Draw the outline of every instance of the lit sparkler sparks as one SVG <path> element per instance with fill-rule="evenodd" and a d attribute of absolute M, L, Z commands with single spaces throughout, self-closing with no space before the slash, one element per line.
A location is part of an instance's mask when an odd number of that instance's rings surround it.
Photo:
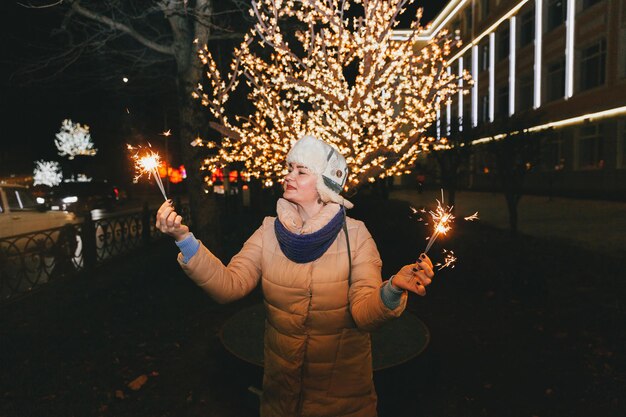
<path fill-rule="evenodd" d="M 445 235 L 452 229 L 451 225 L 455 218 L 456 217 L 452 214 L 453 206 L 446 206 L 444 200 L 444 193 L 442 188 L 441 193 L 441 200 L 437 200 L 437 208 L 433 211 L 429 211 L 434 226 L 432 234 L 428 239 L 428 243 L 423 253 L 426 254 L 440 235 Z M 452 250 L 443 249 L 443 261 L 439 262 L 435 265 L 440 270 L 447 267 L 453 268 L 457 260 L 457 258 Z M 471 221 L 478 220 L 478 212 L 464 218 L 464 220 Z M 418 209 L 410 208 L 413 210 L 413 214 L 417 214 L 418 211 L 425 213 L 424 209 L 416 210 Z M 422 221 L 421 217 L 418 221 Z"/>
<path fill-rule="evenodd" d="M 478 212 L 475 212 L 475 213 L 469 216 L 463 218 L 465 219 L 463 220 L 470 221 L 478 220 Z"/>
<path fill-rule="evenodd" d="M 436 268 L 437 266 L 439 271 L 440 270 L 447 267 L 454 268 L 457 259 L 453 251 L 449 250 L 443 249 L 443 256 L 444 258 L 442 262 L 438 262 L 435 266 Z"/>
<path fill-rule="evenodd" d="M 443 189 L 441 201 L 437 200 L 437 207 L 435 211 L 428 211 L 435 225 L 434 230 L 430 237 L 424 253 L 426 254 L 430 249 L 440 234 L 445 234 L 451 230 L 451 223 L 455 217 L 452 213 L 453 207 L 445 206 L 444 205 Z"/>
<path fill-rule="evenodd" d="M 149 180 L 151 176 L 154 176 L 156 182 L 165 200 L 167 200 L 167 198 L 163 184 L 158 171 L 161 162 L 160 155 L 152 150 L 141 147 L 134 147 L 130 145 L 127 145 L 128 150 L 132 153 L 131 156 L 135 163 L 135 167 L 136 175 L 133 180 L 136 183 L 145 173 Z"/>

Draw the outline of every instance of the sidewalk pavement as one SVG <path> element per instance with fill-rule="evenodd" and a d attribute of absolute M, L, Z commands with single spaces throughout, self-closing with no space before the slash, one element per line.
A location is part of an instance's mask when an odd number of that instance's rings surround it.
<path fill-rule="evenodd" d="M 603 252 L 611 256 L 622 257 L 626 256 L 626 203 L 594 200 L 582 200 L 554 197 L 525 195 L 521 198 L 518 208 L 519 215 L 518 228 L 520 233 L 540 238 L 553 239 L 596 252 Z M 503 194 L 487 192 L 459 191 L 456 196 L 456 209 L 457 217 L 466 216 L 478 211 L 481 222 L 502 229 L 509 229 L 508 212 Z M 395 190 L 390 193 L 390 198 L 407 201 L 415 208 L 428 207 L 432 208 L 436 203 L 435 199 L 441 199 L 441 190 L 426 190 L 421 194 L 412 189 Z"/>

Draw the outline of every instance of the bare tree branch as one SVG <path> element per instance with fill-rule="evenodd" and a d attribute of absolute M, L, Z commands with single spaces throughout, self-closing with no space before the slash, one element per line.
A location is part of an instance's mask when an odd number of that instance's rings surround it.
<path fill-rule="evenodd" d="M 82 6 L 79 1 L 72 1 L 70 2 L 72 10 L 83 16 L 107 26 L 111 29 L 126 33 L 145 46 L 157 52 L 168 55 L 174 55 L 174 50 L 171 45 L 163 45 L 155 42 L 145 37 L 134 29 L 124 24 L 114 20 L 108 17 L 92 11 Z"/>

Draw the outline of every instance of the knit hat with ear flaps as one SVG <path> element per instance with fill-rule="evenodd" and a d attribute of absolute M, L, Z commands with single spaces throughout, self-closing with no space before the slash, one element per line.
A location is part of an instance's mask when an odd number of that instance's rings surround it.
<path fill-rule="evenodd" d="M 307 135 L 295 142 L 287 156 L 287 163 L 294 163 L 303 165 L 313 172 L 318 176 L 317 183 L 317 190 L 323 202 L 335 202 L 349 209 L 354 206 L 351 202 L 343 198 L 340 194 L 346 182 L 348 174 L 348 168 L 344 157 L 333 147 L 325 142 L 314 137 Z"/>

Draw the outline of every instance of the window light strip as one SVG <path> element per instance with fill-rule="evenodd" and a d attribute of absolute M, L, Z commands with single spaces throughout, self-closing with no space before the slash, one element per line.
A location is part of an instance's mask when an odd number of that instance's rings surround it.
<path fill-rule="evenodd" d="M 529 0 L 522 0 L 492 25 L 475 38 L 449 60 L 450 64 L 458 59 L 470 48 L 479 42 L 484 37 L 494 30 L 504 21 L 517 13 Z M 461 8 L 465 3 L 465 1 L 456 2 L 452 1 L 449 6 L 456 4 L 456 6 L 450 14 L 446 16 L 445 21 L 437 26 L 435 30 L 430 28 L 435 26 L 425 28 L 424 33 L 417 36 L 417 40 L 426 41 L 430 41 L 438 32 Z M 405 41 L 409 39 L 411 35 L 411 30 L 394 30 L 392 38 L 394 40 Z M 435 20 L 435 23 L 440 16 L 444 16 L 448 5 L 438 16 Z"/>
<path fill-rule="evenodd" d="M 472 126 L 478 126 L 478 45 L 474 45 L 472 48 L 472 77 L 474 84 L 472 87 Z"/>
<path fill-rule="evenodd" d="M 522 0 L 514 7 L 507 13 L 499 19 L 492 25 L 469 43 L 448 61 L 453 62 L 461 56 L 471 47 L 479 43 L 482 38 L 486 36 L 494 30 L 504 21 L 518 12 L 520 8 L 526 4 L 530 0 Z"/>
<path fill-rule="evenodd" d="M 510 43 L 509 50 L 509 115 L 513 115 L 515 111 L 515 95 L 516 57 L 516 16 L 511 16 L 509 21 L 510 27 L 510 35 L 509 39 Z"/>
<path fill-rule="evenodd" d="M 566 36 L 565 61 L 565 99 L 569 99 L 573 95 L 574 85 L 573 75 L 574 71 L 574 55 L 575 51 L 574 47 L 575 33 L 575 14 L 576 0 L 568 0 L 567 3 Z"/>
<path fill-rule="evenodd" d="M 495 95 L 495 32 L 491 32 L 489 36 L 489 93 L 488 114 L 489 120 L 491 123 L 494 119 L 495 113 L 495 105 L 494 101 Z"/>
<path fill-rule="evenodd" d="M 452 109 L 451 100 L 449 99 L 447 100 L 446 111 L 446 134 L 448 137 L 451 133 L 451 115 Z M 452 72 L 452 69 L 449 65 L 447 69 L 448 76 L 451 76 Z"/>
<path fill-rule="evenodd" d="M 436 133 L 437 139 L 438 141 L 441 137 L 441 112 L 439 107 L 436 111 Z"/>
<path fill-rule="evenodd" d="M 552 128 L 557 129 L 573 125 L 600 120 L 602 119 L 619 116 L 626 115 L 626 106 L 622 106 L 594 113 L 585 114 L 583 115 L 535 126 L 528 128 L 527 131 L 532 132 L 540 131 Z M 506 137 L 506 134 L 500 134 L 489 137 L 485 137 L 472 141 L 472 144 L 479 144 L 501 139 Z M 512 134 L 516 134 L 520 132 L 512 132 Z"/>
<path fill-rule="evenodd" d="M 534 58 L 534 93 L 533 108 L 538 109 L 541 104 L 541 96 L 542 52 L 542 32 L 543 26 L 542 22 L 543 0 L 535 0 L 535 42 L 534 46 L 535 50 Z"/>
<path fill-rule="evenodd" d="M 458 0 L 456 1 L 450 1 L 442 11 L 437 16 L 432 23 L 429 23 L 416 38 L 416 40 L 423 41 L 429 41 L 449 22 L 468 1 L 469 0 Z M 392 40 L 404 41 L 408 40 L 411 36 L 413 30 L 407 29 L 402 29 L 398 30 L 393 30 Z"/>
<path fill-rule="evenodd" d="M 463 105 L 464 107 L 463 99 L 464 101 L 463 92 L 463 57 L 460 57 L 458 61 L 458 75 L 459 79 L 458 84 L 459 88 L 458 97 L 458 119 L 459 121 L 458 126 L 458 130 L 461 131 L 463 130 Z"/>
<path fill-rule="evenodd" d="M 472 67 L 471 69 L 473 81 L 474 83 L 472 89 L 472 126 L 477 126 L 478 122 L 478 46 L 474 45 L 472 48 Z"/>

